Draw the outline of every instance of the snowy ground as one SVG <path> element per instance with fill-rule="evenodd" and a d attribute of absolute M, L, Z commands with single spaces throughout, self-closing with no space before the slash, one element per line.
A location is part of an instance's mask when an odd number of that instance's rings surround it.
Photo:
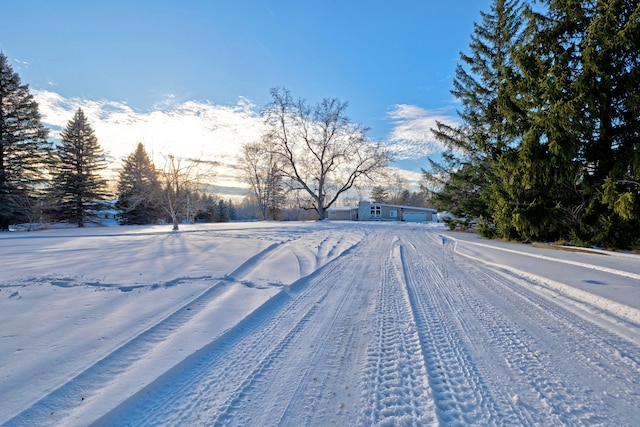
<path fill-rule="evenodd" d="M 302 222 L 298 223 L 239 223 L 184 227 L 173 233 L 166 227 L 114 227 L 2 233 L 0 241 L 0 424 L 10 426 L 57 425 L 452 425 L 635 425 L 640 417 L 640 256 L 624 254 L 569 252 L 483 240 L 472 234 L 451 233 L 441 228 L 418 224 Z"/>

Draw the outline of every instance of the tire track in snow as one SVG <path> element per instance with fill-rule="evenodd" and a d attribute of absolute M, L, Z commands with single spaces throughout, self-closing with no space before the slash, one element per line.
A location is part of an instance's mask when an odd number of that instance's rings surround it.
<path fill-rule="evenodd" d="M 499 247 L 498 246 L 468 241 L 464 241 L 464 244 L 472 245 L 480 247 L 485 247 L 494 250 L 502 251 L 515 254 L 557 263 L 561 263 L 604 272 L 636 280 L 640 280 L 640 274 L 635 273 L 593 264 L 563 259 L 537 254 L 524 252 L 512 249 Z"/>
<path fill-rule="evenodd" d="M 366 322 L 361 320 L 361 308 L 369 298 L 366 292 L 362 292 L 363 278 L 368 276 L 369 264 L 362 261 L 368 256 L 351 255 L 332 265 L 332 274 L 320 274 L 308 286 L 326 287 L 324 297 L 315 303 L 306 318 L 298 324 L 289 343 L 276 351 L 275 363 L 268 365 L 261 375 L 241 396 L 231 410 L 227 411 L 226 418 L 232 425 L 304 425 L 351 424 L 350 420 L 354 418 L 353 392 L 357 390 L 358 378 L 353 375 L 362 346 L 356 325 L 366 327 Z M 269 407 L 269 411 L 259 417 L 247 416 L 246 408 L 251 406 L 251 402 L 259 402 L 260 407 Z M 352 271 L 336 280 L 336 272 L 344 270 L 347 263 L 351 264 Z"/>
<path fill-rule="evenodd" d="M 348 233 L 352 236 L 356 235 L 359 239 L 345 239 L 345 233 L 337 233 L 333 230 L 324 230 L 295 238 L 293 246 L 289 244 L 291 240 L 273 243 L 265 250 L 252 257 L 226 276 L 239 281 L 243 281 L 250 286 L 265 286 L 264 282 L 269 280 L 262 278 L 257 279 L 255 284 L 249 277 L 254 271 L 260 271 L 260 266 L 268 264 L 279 257 L 289 257 L 297 261 L 298 267 L 296 271 L 288 269 L 289 277 L 305 277 L 340 255 L 353 246 L 362 236 L 357 236 L 360 233 Z M 280 284 L 282 283 L 268 283 L 268 285 Z M 317 238 L 321 240 L 314 244 Z"/>
<path fill-rule="evenodd" d="M 76 408 L 89 399 L 110 382 L 113 377 L 123 374 L 139 360 L 144 358 L 147 353 L 176 333 L 210 303 L 224 294 L 229 288 L 232 281 L 228 280 L 217 280 L 211 286 L 166 316 L 137 335 L 122 344 L 117 348 L 84 370 L 37 401 L 17 415 L 6 421 L 6 425 L 56 424 L 61 422 Z M 248 268 L 255 265 L 255 259 L 265 256 L 280 245 L 275 244 L 268 247 L 240 266 L 230 274 L 235 274 L 239 271 L 246 272 Z"/>
<path fill-rule="evenodd" d="M 490 268 L 505 270 L 516 276 L 524 278 L 533 279 L 542 283 L 547 287 L 555 291 L 562 293 L 583 304 L 590 305 L 602 310 L 611 312 L 613 316 L 621 317 L 628 321 L 638 324 L 640 323 L 640 310 L 622 303 L 592 293 L 551 279 L 527 272 L 508 266 L 494 263 L 487 260 L 476 260 L 473 256 L 464 253 L 458 250 L 459 241 L 442 235 L 442 239 L 448 239 L 456 242 L 455 253 L 459 255 L 475 261 L 479 261 L 485 264 Z M 640 275 L 634 273 L 581 262 L 565 260 L 554 260 L 558 262 L 603 272 L 633 279 L 640 277 Z M 469 242 L 464 242 L 483 247 L 490 247 L 494 249 L 519 255 L 549 261 L 553 258 L 504 248 Z"/>
<path fill-rule="evenodd" d="M 256 388 L 276 363 L 283 359 L 283 355 L 295 342 L 304 326 L 315 313 L 318 306 L 326 296 L 325 294 L 316 304 L 304 311 L 302 316 L 288 331 L 284 336 L 273 345 L 259 362 L 255 364 L 248 374 L 233 392 L 229 394 L 225 402 L 219 407 L 217 416 L 211 420 L 211 424 L 217 425 L 231 422 L 236 417 L 241 417 L 240 410 L 244 403 L 250 401 L 248 397 L 252 390 Z"/>
<path fill-rule="evenodd" d="M 442 243 L 441 261 L 432 265 L 445 279 L 438 301 L 448 301 L 462 340 L 460 344 L 468 349 L 470 362 L 484 383 L 485 394 L 495 403 L 491 409 L 494 415 L 488 424 L 519 425 L 630 425 L 633 421 L 625 419 L 630 409 L 638 406 L 637 358 L 628 354 L 638 354 L 636 346 L 596 326 L 592 322 L 573 313 L 571 309 L 533 291 L 528 284 L 519 283 L 517 278 L 510 277 L 456 255 L 450 240 L 445 239 Z M 600 395 L 599 389 L 591 389 L 599 383 L 610 383 L 609 389 L 625 388 L 627 402 L 617 396 L 612 399 Z M 616 358 L 612 348 L 621 349 L 625 356 Z M 418 243 L 419 251 L 434 250 L 426 245 Z M 595 376 L 602 375 L 602 370 L 612 370 L 598 381 Z M 629 378 L 623 378 L 625 372 Z"/>
<path fill-rule="evenodd" d="M 497 363 L 504 364 L 509 373 L 511 383 L 506 394 L 501 390 L 493 389 L 494 393 L 501 391 L 501 411 L 513 412 L 524 423 L 531 425 L 593 425 L 603 422 L 592 408 L 602 406 L 602 402 L 596 401 L 585 396 L 578 387 L 563 380 L 563 376 L 568 370 L 558 370 L 559 362 L 554 355 L 540 350 L 541 344 L 524 328 L 515 323 L 510 312 L 507 316 L 479 292 L 469 293 L 464 296 L 466 304 L 473 310 L 475 318 L 479 320 L 473 330 L 478 336 L 485 337 L 486 342 L 496 356 Z M 489 374 L 488 369 L 478 366 L 480 370 Z M 509 300 L 513 305 L 513 295 L 509 295 Z M 522 316 L 524 312 L 520 310 L 515 310 Z M 478 280 L 472 281 L 478 286 Z M 569 396 L 580 396 L 575 399 Z"/>
<path fill-rule="evenodd" d="M 251 272 L 265 260 L 272 256 L 275 251 L 283 246 L 284 242 L 277 242 L 272 244 L 265 249 L 261 251 L 254 255 L 237 267 L 231 272 L 226 275 L 232 280 L 236 280 L 240 281 Z"/>
<path fill-rule="evenodd" d="M 487 386 L 477 369 L 464 344 L 464 333 L 459 329 L 455 314 L 457 309 L 446 293 L 448 272 L 434 261 L 432 254 L 438 246 L 430 233 L 419 237 L 409 235 L 405 238 L 414 244 L 402 245 L 401 260 L 410 303 L 418 329 L 418 334 L 436 406 L 436 410 L 440 423 L 447 425 L 496 425 L 498 412 L 495 403 L 487 390 Z M 424 242 L 425 237 L 432 241 Z"/>
<path fill-rule="evenodd" d="M 280 423 L 292 425 L 338 423 L 351 425 L 355 419 L 355 404 L 344 404 L 357 392 L 358 380 L 359 352 L 366 346 L 360 342 L 367 337 L 349 329 L 356 323 L 365 328 L 367 312 L 360 311 L 370 294 L 360 288 L 368 284 L 370 248 L 377 245 L 369 243 L 351 248 L 313 274 L 289 286 L 289 291 L 273 298 L 223 337 L 212 343 L 198 358 L 178 368 L 125 403 L 110 416 L 100 421 L 100 425 L 271 425 Z M 305 402 L 303 407 L 291 402 L 301 399 Z M 349 298 L 350 291 L 355 291 L 359 298 Z"/>
<path fill-rule="evenodd" d="M 305 360 L 301 363 L 292 363 L 291 372 L 298 373 L 299 380 L 294 392 L 288 396 L 288 402 L 279 418 L 273 418 L 273 425 L 308 425 L 327 424 L 350 425 L 355 424 L 359 379 L 359 371 L 357 367 L 361 365 L 369 324 L 369 312 L 371 308 L 371 289 L 376 287 L 376 269 L 369 261 L 381 244 L 379 236 L 373 236 L 353 252 L 339 261 L 340 269 L 344 269 L 346 265 L 350 265 L 350 274 L 341 274 L 338 280 L 335 276 L 326 279 L 340 283 L 341 292 L 331 292 L 322 308 L 321 319 L 315 319 L 310 326 L 324 324 L 324 327 L 301 331 L 310 349 L 308 356 L 300 358 L 300 350 L 304 343 L 289 356 L 289 360 Z M 342 233 L 331 248 L 325 258 L 333 258 L 343 253 L 350 243 Z M 263 395 L 278 394 L 268 387 L 261 391 Z M 286 379 L 286 371 L 273 374 Z M 300 404 L 304 409 L 304 413 L 300 414 Z"/>
<path fill-rule="evenodd" d="M 373 326 L 372 337 L 367 350 L 367 362 L 365 367 L 360 425 L 437 425 L 437 418 L 434 401 L 431 395 L 425 362 L 422 356 L 421 347 L 416 325 L 413 318 L 402 274 L 403 267 L 400 258 L 400 247 L 395 240 L 388 257 L 382 265 L 382 282 L 378 289 L 376 302 L 372 322 Z"/>
<path fill-rule="evenodd" d="M 554 363 L 537 352 L 538 344 L 524 329 L 512 327 L 514 313 L 522 314 L 512 306 L 513 295 L 506 294 L 504 300 L 497 302 L 500 307 L 507 307 L 508 311 L 503 314 L 484 298 L 484 289 L 478 288 L 478 279 L 467 276 L 468 266 L 457 264 L 453 257 L 452 240 L 444 239 L 442 249 L 444 277 L 448 278 L 440 289 L 442 301 L 449 301 L 449 306 L 458 314 L 455 319 L 459 329 L 461 338 L 460 347 L 469 347 L 468 359 L 484 383 L 483 393 L 494 402 L 490 412 L 492 416 L 485 424 L 504 425 L 554 425 L 567 423 L 587 426 L 597 420 L 596 414 L 578 398 L 567 401 L 559 397 L 575 394 L 578 390 L 564 383 L 561 372 L 553 372 Z M 508 380 L 496 381 L 496 372 L 502 371 Z M 475 298 L 481 299 L 479 304 Z"/>
<path fill-rule="evenodd" d="M 513 369 L 529 380 L 536 399 L 540 399 L 558 419 L 565 423 L 624 425 L 634 423 L 631 419 L 624 420 L 626 408 L 640 407 L 640 378 L 636 375 L 640 370 L 640 349 L 636 343 L 629 341 L 597 324 L 598 315 L 583 316 L 567 309 L 570 305 L 560 306 L 546 295 L 538 293 L 534 284 L 481 266 L 470 266 L 467 270 L 484 289 L 482 300 L 469 300 L 478 313 L 483 313 L 503 330 L 514 344 L 519 342 L 523 349 L 522 354 L 530 354 L 529 360 L 522 361 L 507 359 Z M 495 306 L 494 299 L 503 300 L 508 298 L 514 308 L 521 314 L 519 321 L 527 327 L 513 325 Z M 545 375 L 552 373 L 555 365 L 563 368 L 557 373 L 559 384 L 554 385 L 547 383 L 542 386 L 535 381 L 541 376 L 531 370 L 539 364 Z M 545 342 L 563 343 L 554 349 L 559 355 L 553 356 L 542 349 Z M 562 387 L 569 389 L 568 396 L 578 396 L 577 402 L 572 402 L 562 391 Z M 495 341 L 505 347 L 508 342 L 498 335 Z M 606 418 L 601 414 L 608 414 L 607 407 L 619 408 Z M 573 384 L 563 381 L 562 377 L 578 380 Z M 605 392 L 601 395 L 592 389 L 594 385 Z M 530 335 L 535 331 L 538 340 Z M 534 319 L 526 324 L 525 319 Z M 625 326 L 618 323 L 617 328 Z"/>

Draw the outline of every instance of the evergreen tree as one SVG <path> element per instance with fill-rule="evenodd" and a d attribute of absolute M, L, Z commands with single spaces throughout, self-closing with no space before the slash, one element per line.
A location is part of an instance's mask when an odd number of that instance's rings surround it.
<path fill-rule="evenodd" d="M 578 242 L 620 247 L 639 246 L 640 222 L 640 159 L 638 145 L 640 82 L 640 4 L 631 0 L 602 0 L 597 2 L 566 0 L 546 0 L 544 14 L 527 9 L 526 14 L 529 18 L 526 36 L 519 50 L 518 60 L 523 78 L 518 89 L 519 108 L 525 112 L 522 128 L 522 142 L 510 165 L 502 170 L 504 181 L 513 180 L 521 187 L 512 199 L 512 225 L 522 240 L 570 238 Z"/>
<path fill-rule="evenodd" d="M 22 84 L 18 75 L 13 70 L 4 54 L 0 52 L 0 230 L 8 230 L 10 224 L 27 220 L 32 216 L 32 208 L 37 205 L 37 201 L 47 180 L 46 172 L 50 166 L 52 144 L 46 140 L 48 131 L 41 123 L 37 104 L 27 86 Z"/>
<path fill-rule="evenodd" d="M 213 196 L 209 194 L 201 193 L 194 192 L 190 198 L 192 202 L 191 203 L 195 212 L 194 219 L 195 222 L 201 222 L 210 223 L 214 221 L 215 212 L 217 208 L 217 204 Z"/>
<path fill-rule="evenodd" d="M 234 203 L 233 204 L 232 200 L 229 200 L 228 205 L 229 219 L 230 221 L 234 221 L 237 220 L 237 210 Z"/>
<path fill-rule="evenodd" d="M 389 199 L 390 197 L 389 193 L 385 187 L 380 186 L 376 186 L 372 189 L 371 196 L 372 202 L 377 203 L 389 203 Z"/>
<path fill-rule="evenodd" d="M 153 224 L 163 217 L 164 211 L 162 204 L 162 190 L 159 178 L 159 174 L 149 157 L 142 143 L 138 143 L 135 151 L 123 161 L 123 168 L 119 175 L 118 190 L 118 199 L 116 206 L 120 211 L 120 224 Z"/>
<path fill-rule="evenodd" d="M 439 125 L 435 135 L 449 147 L 444 164 L 432 163 L 432 170 L 424 175 L 436 189 L 434 200 L 437 208 L 486 217 L 481 232 L 523 241 L 563 239 L 612 247 L 640 247 L 640 145 L 637 140 L 640 123 L 640 6 L 636 0 L 543 0 L 537 11 L 529 6 L 521 10 L 517 1 L 495 0 L 490 14 L 483 14 L 483 24 L 475 26 L 470 55 L 461 57 L 468 68 L 458 66 L 453 93 L 462 101 L 463 109 L 459 112 L 463 125 L 457 128 Z"/>
<path fill-rule="evenodd" d="M 58 219 L 74 223 L 83 228 L 87 222 L 95 220 L 100 210 L 104 210 L 107 206 L 104 202 L 107 198 L 106 186 L 107 182 L 99 173 L 107 167 L 104 156 L 93 130 L 90 126 L 82 109 L 78 110 L 61 133 L 62 143 L 57 149 L 58 162 L 53 184 L 53 190 L 56 202 L 55 209 L 55 214 Z"/>
<path fill-rule="evenodd" d="M 457 165 L 455 170 L 452 174 L 440 164 L 432 162 L 431 172 L 422 171 L 427 181 L 420 186 L 424 193 L 431 193 L 430 201 L 438 211 L 449 211 L 455 218 L 459 218 L 468 222 L 480 216 L 486 217 L 488 213 L 488 208 L 483 198 L 483 194 L 488 184 L 487 174 L 494 172 L 487 171 L 469 162 L 465 163 L 455 159 L 450 154 L 445 156 L 448 162 L 447 166 Z"/>
<path fill-rule="evenodd" d="M 581 238 L 602 246 L 629 247 L 640 248 L 640 143 L 639 139 L 640 121 L 640 3 L 636 0 L 603 0 L 583 6 L 589 17 L 582 44 L 582 72 L 576 83 L 580 91 L 584 107 L 572 120 L 579 124 L 580 137 L 586 142 L 582 152 L 584 172 L 582 186 L 588 203 L 581 219 Z M 562 13 L 570 13 L 570 6 L 561 2 L 555 7 L 562 8 Z"/>
<path fill-rule="evenodd" d="M 586 22 L 585 8 L 579 7 L 573 2 L 567 13 L 560 13 L 552 8 L 545 10 L 545 14 L 535 12 L 526 7 L 527 25 L 516 55 L 520 76 L 515 89 L 517 101 L 516 105 L 518 130 L 522 137 L 516 153 L 511 153 L 502 159 L 498 169 L 498 178 L 492 188 L 493 204 L 496 208 L 496 221 L 500 236 L 526 241 L 537 240 L 552 240 L 569 237 L 568 232 L 578 226 L 576 211 L 583 201 L 577 186 L 581 172 L 578 157 L 582 142 L 578 130 L 579 125 L 575 120 L 581 113 L 583 99 L 575 81 L 581 73 L 580 56 L 580 46 Z"/>
<path fill-rule="evenodd" d="M 495 180 L 496 166 L 500 159 L 518 144 L 518 135 L 513 118 L 514 105 L 512 88 L 518 77 L 513 61 L 513 51 L 520 34 L 522 8 L 518 0 L 494 0 L 489 13 L 481 12 L 482 24 L 474 24 L 474 32 L 471 37 L 470 54 L 461 54 L 462 63 L 457 66 L 452 93 L 462 104 L 462 109 L 458 111 L 462 124 L 457 128 L 439 122 L 434 134 L 447 148 L 441 163 L 432 161 L 430 171 L 423 171 L 429 185 L 422 188 L 434 192 L 431 199 L 438 209 L 448 210 L 460 217 L 487 217 L 490 221 L 495 212 L 488 203 L 490 196 L 487 191 Z"/>
<path fill-rule="evenodd" d="M 214 221 L 217 222 L 229 222 L 230 220 L 230 216 L 229 207 L 226 202 L 222 199 L 218 201 L 216 208 Z"/>

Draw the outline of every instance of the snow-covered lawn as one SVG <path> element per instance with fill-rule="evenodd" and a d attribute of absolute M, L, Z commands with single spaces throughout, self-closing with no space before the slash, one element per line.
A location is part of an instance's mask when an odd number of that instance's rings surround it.
<path fill-rule="evenodd" d="M 0 425 L 330 425 L 633 425 L 640 416 L 640 256 L 627 254 L 561 251 L 480 239 L 475 235 L 449 232 L 435 225 L 400 223 L 315 222 L 259 222 L 184 226 L 176 233 L 167 226 L 86 228 L 0 234 Z"/>

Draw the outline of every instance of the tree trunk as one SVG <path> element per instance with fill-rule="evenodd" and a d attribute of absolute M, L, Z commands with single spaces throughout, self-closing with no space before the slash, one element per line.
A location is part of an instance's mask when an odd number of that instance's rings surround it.
<path fill-rule="evenodd" d="M 321 221 L 325 219 L 326 208 L 323 206 L 319 206 L 318 209 L 318 221 Z"/>

